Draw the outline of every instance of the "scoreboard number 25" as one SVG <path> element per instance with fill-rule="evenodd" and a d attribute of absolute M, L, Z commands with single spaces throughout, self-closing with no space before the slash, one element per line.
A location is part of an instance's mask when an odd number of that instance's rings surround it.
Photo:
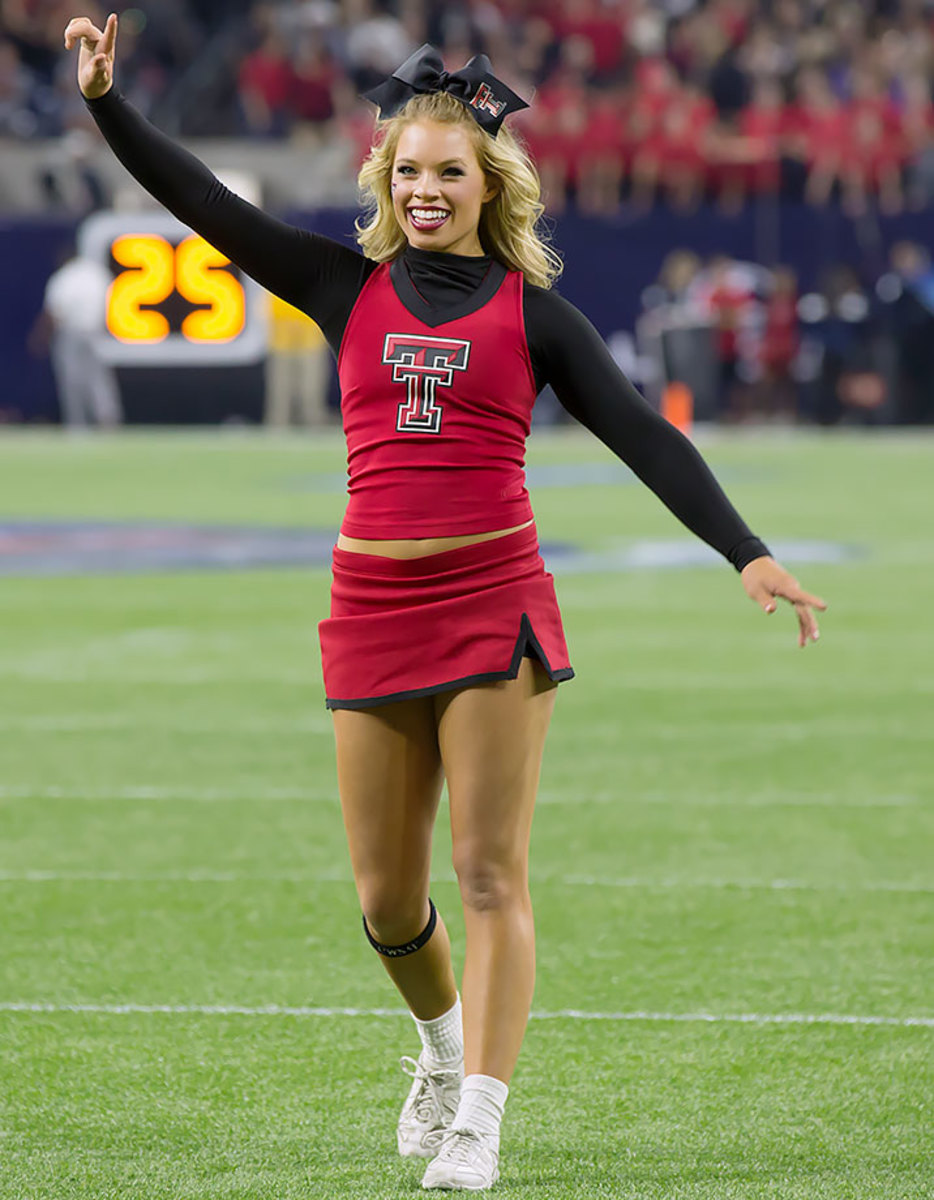
<path fill-rule="evenodd" d="M 266 299 L 260 286 L 240 272 L 227 257 L 168 213 L 103 211 L 89 216 L 78 230 L 79 253 L 102 264 L 112 279 L 101 319 L 98 346 L 102 359 L 121 366 L 168 367 L 187 365 L 244 365 L 261 361 L 267 353 Z"/>
<path fill-rule="evenodd" d="M 108 295 L 106 321 L 108 330 L 123 342 L 160 342 L 170 334 L 170 324 L 166 315 L 156 309 L 176 291 L 187 301 L 200 307 L 186 316 L 181 323 L 181 335 L 193 342 L 214 342 L 235 338 L 242 331 L 245 320 L 245 301 L 243 289 L 238 279 L 225 268 L 231 261 L 195 234 L 188 236 L 176 246 L 162 236 L 148 233 L 123 235 L 114 239 L 110 249 L 114 260 L 126 269 L 116 276 Z"/>

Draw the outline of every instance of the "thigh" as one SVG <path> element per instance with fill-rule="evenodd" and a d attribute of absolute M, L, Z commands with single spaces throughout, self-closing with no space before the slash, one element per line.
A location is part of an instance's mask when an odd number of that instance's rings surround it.
<path fill-rule="evenodd" d="M 427 891 L 432 831 L 443 783 L 443 773 L 431 698 L 418 698 L 360 710 L 337 709 L 332 712 L 337 754 L 338 785 L 354 876 L 359 885 L 368 883 L 382 887 L 389 881 L 398 881 L 402 890 Z"/>
<path fill-rule="evenodd" d="M 455 866 L 475 873 L 487 868 L 525 866 L 545 739 L 555 703 L 557 687 L 537 660 L 523 657 L 517 679 L 468 687 L 436 698 L 439 742 L 449 791 Z"/>

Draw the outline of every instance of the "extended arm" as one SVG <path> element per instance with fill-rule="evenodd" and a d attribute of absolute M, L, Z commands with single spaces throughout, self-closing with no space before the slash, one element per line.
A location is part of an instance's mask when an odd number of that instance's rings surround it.
<path fill-rule="evenodd" d="M 803 592 L 797 581 L 771 557 L 766 546 L 753 534 L 724 493 L 707 464 L 689 440 L 662 417 L 643 398 L 615 364 L 598 332 L 576 308 L 555 293 L 527 285 L 525 292 L 526 327 L 533 366 L 539 386 L 550 383 L 563 406 L 633 470 L 685 526 L 727 558 L 740 573 L 747 593 L 767 612 L 775 611 L 775 596 L 783 597 L 795 606 L 799 624 L 799 646 L 818 639 L 818 629 L 812 608 L 827 608 L 820 598 Z"/>
<path fill-rule="evenodd" d="M 694 445 L 651 407 L 618 368 L 596 329 L 575 307 L 555 293 L 526 288 L 526 314 L 528 337 L 538 384 L 550 383 L 562 405 L 634 471 L 637 475 L 689 529 L 726 557 L 739 570 L 755 558 L 770 553 L 739 516 Z"/>
<path fill-rule="evenodd" d="M 112 87 L 112 74 L 98 80 L 95 76 L 112 69 L 116 19 L 111 16 L 102 34 L 84 17 L 72 22 L 66 32 L 66 45 L 82 39 L 82 59 L 78 74 L 87 107 L 114 153 L 132 175 L 159 202 L 270 291 L 288 301 L 318 322 L 335 351 L 355 298 L 374 265 L 350 248 L 271 217 L 224 187 L 204 164 L 155 128 Z M 93 30 L 104 49 L 84 63 L 84 43 L 91 39 Z"/>

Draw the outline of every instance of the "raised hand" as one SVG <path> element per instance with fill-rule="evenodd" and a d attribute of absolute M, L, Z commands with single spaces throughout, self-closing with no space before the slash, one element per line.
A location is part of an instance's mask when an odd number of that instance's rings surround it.
<path fill-rule="evenodd" d="M 88 17 L 76 17 L 70 21 L 64 32 L 64 42 L 66 49 L 71 50 L 76 43 L 80 42 L 78 66 L 78 84 L 83 95 L 91 100 L 104 95 L 112 87 L 113 77 L 114 53 L 118 22 L 116 14 L 111 13 L 102 32 Z"/>
<path fill-rule="evenodd" d="M 741 578 L 747 594 L 769 614 L 776 610 L 776 597 L 781 597 L 794 605 L 799 623 L 798 646 L 804 647 L 808 640 L 817 641 L 819 636 L 817 621 L 813 609 L 826 610 L 827 605 L 821 598 L 803 591 L 795 578 L 770 556 L 763 556 L 753 560 L 742 569 Z"/>

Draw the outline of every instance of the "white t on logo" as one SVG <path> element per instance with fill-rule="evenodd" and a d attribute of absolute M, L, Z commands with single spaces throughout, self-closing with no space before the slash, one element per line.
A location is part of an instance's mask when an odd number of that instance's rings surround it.
<path fill-rule="evenodd" d="M 402 432 L 440 433 L 443 410 L 435 395 L 438 384 L 450 387 L 455 371 L 465 371 L 468 365 L 471 341 L 447 338 L 437 338 L 391 332 L 385 338 L 382 362 L 392 366 L 392 381 L 406 384 L 407 391 L 406 400 L 399 403 L 395 430 Z"/>

